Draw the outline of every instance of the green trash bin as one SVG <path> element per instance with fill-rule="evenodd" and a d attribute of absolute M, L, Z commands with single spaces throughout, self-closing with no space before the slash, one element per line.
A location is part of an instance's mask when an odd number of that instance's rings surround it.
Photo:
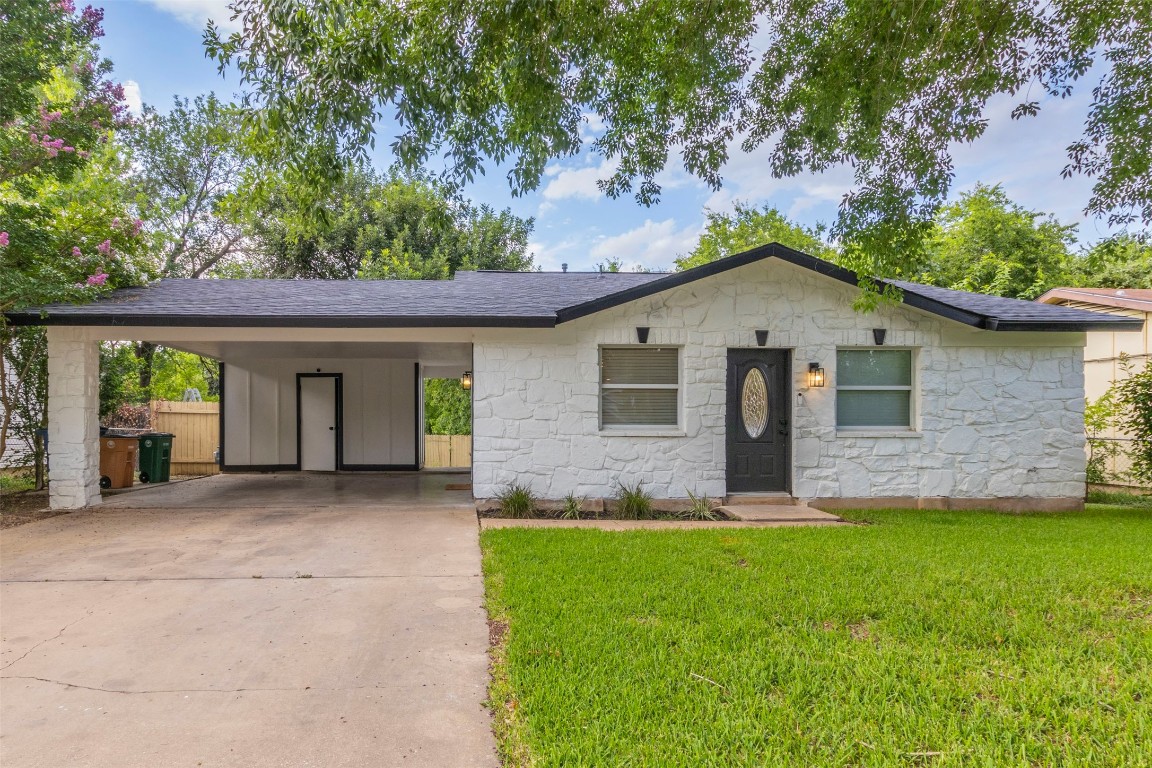
<path fill-rule="evenodd" d="M 174 435 L 170 433 L 151 432 L 139 435 L 139 478 L 142 483 L 168 482 L 170 478 L 172 446 Z"/>

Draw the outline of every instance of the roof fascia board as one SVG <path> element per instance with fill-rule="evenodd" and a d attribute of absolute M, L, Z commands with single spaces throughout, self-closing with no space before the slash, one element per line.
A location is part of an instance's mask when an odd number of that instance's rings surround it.
<path fill-rule="evenodd" d="M 298 328 L 402 328 L 443 327 L 548 328 L 556 326 L 555 317 L 537 316 L 511 317 L 437 316 L 226 316 L 160 315 L 133 315 L 109 316 L 77 313 L 47 317 L 37 314 L 8 313 L 7 317 L 10 324 L 16 326 L 34 326 L 38 325 L 67 326 L 131 327 L 148 326 L 185 327 L 236 327 L 259 328 L 281 327 Z"/>

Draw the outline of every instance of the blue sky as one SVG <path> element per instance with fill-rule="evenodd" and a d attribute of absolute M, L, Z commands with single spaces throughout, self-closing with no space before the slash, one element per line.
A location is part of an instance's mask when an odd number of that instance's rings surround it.
<path fill-rule="evenodd" d="M 734 201 L 774 205 L 794 219 L 807 225 L 834 219 L 840 198 L 850 187 L 850 172 L 840 171 L 775 180 L 767 173 L 766 149 L 746 155 L 735 150 L 726 169 L 724 188 L 716 192 L 674 167 L 663 174 L 664 194 L 660 204 L 645 208 L 630 198 L 609 199 L 600 194 L 595 182 L 606 174 L 602 158 L 586 154 L 552 163 L 538 191 L 519 198 L 511 196 L 502 169 L 492 168 L 465 192 L 474 201 L 536 218 L 531 250 L 543 269 L 558 269 L 562 262 L 574 270 L 589 270 L 609 258 L 619 258 L 627 267 L 669 268 L 677 255 L 691 250 L 703 226 L 706 210 L 729 212 Z M 1090 99 L 1090 79 L 1072 99 L 1044 102 L 1040 118 L 1013 122 L 1008 116 L 1016 101 L 1008 98 L 995 99 L 989 106 L 990 129 L 974 144 L 955 148 L 955 195 L 979 181 L 1001 184 L 1014 200 L 1032 209 L 1054 213 L 1065 223 L 1079 223 L 1081 242 L 1093 242 L 1109 233 L 1104 222 L 1084 218 L 1082 213 L 1092 184 L 1086 178 L 1060 179 L 1067 145 L 1079 136 Z M 209 17 L 228 27 L 227 0 L 105 0 L 103 53 L 114 62 L 116 76 L 125 84 L 130 98 L 165 109 L 174 95 L 192 96 L 213 91 L 230 98 L 239 90 L 236 77 L 222 78 L 204 54 L 201 42 L 203 25 Z M 389 163 L 386 148 L 393 137 L 383 132 L 377 139 L 376 161 L 382 168 Z"/>

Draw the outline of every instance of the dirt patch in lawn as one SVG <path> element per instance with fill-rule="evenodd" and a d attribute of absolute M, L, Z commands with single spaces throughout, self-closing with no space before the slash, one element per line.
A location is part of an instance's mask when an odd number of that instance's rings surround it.
<path fill-rule="evenodd" d="M 0 529 L 6 529 L 67 513 L 71 510 L 49 510 L 48 492 L 44 491 L 30 491 L 15 493 L 6 493 L 0 496 Z"/>

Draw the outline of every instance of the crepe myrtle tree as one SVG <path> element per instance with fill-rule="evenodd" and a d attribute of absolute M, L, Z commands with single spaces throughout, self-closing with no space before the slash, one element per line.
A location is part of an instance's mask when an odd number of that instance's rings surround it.
<path fill-rule="evenodd" d="M 86 301 L 115 286 L 140 283 L 148 275 L 140 255 L 146 251 L 131 196 L 122 183 L 126 165 L 111 138 L 130 123 L 122 87 L 108 78 L 112 64 L 100 58 L 96 41 L 102 34 L 102 11 L 88 6 L 79 11 L 72 0 L 33 2 L 4 0 L 0 5 L 0 276 L 0 312 L 26 306 L 59 301 Z M 8 451 L 8 435 L 13 428 L 32 449 L 28 460 L 36 469 L 38 485 L 43 485 L 43 447 L 37 430 L 45 424 L 46 368 L 44 332 L 39 329 L 9 326 L 0 314 L 0 456 Z"/>
<path fill-rule="evenodd" d="M 605 126 L 588 149 L 613 161 L 614 170 L 600 185 L 609 197 L 632 193 L 644 205 L 660 198 L 658 175 L 672 161 L 717 189 L 733 152 L 767 148 L 764 171 L 779 178 L 849 166 L 855 175 L 830 234 L 842 245 L 841 262 L 865 275 L 893 276 L 910 271 L 953 180 L 953 147 L 977 140 L 987 129 L 990 101 L 1000 95 L 1015 100 L 1014 119 L 1039 114 L 1045 97 L 1064 98 L 1089 89 L 1093 99 L 1081 135 L 1052 167 L 1052 176 L 1082 174 L 1095 180 L 1085 210 L 1115 223 L 1152 222 L 1152 125 L 1149 120 L 1152 24 L 1146 0 L 1018 0 L 890 2 L 871 0 L 742 0 L 706 5 L 685 0 L 567 3 L 491 2 L 364 3 L 359 0 L 233 0 L 236 33 L 208 24 L 204 44 L 221 69 L 235 68 L 246 91 L 247 117 L 303 177 L 321 186 L 346 157 L 365 155 L 380 119 L 393 117 L 399 128 L 390 149 L 410 169 L 444 157 L 449 179 L 464 183 L 491 163 L 507 165 L 507 181 L 517 193 L 537 188 L 548 161 L 584 150 L 581 126 L 590 114 Z"/>

